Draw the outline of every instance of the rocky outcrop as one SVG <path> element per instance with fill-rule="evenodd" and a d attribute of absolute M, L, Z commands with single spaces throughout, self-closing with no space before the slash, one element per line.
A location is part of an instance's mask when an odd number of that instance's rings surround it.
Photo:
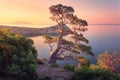
<path fill-rule="evenodd" d="M 44 79 L 42 78 L 48 77 L 52 80 L 71 80 L 72 76 L 73 73 L 69 71 L 68 71 L 61 67 L 55 68 L 56 67 L 51 67 L 51 64 L 47 63 L 44 61 L 45 62 L 44 65 L 38 65 L 37 68 L 37 74 L 39 78 L 40 79 Z"/>
<path fill-rule="evenodd" d="M 52 35 L 57 35 L 58 31 L 57 33 L 57 25 L 44 28 L 32 28 L 24 27 L 10 26 L 4 26 L 0 25 L 0 28 L 7 28 L 13 31 L 13 32 L 22 34 L 26 36 L 31 36 L 29 37 L 34 36 L 44 35 L 46 34 L 49 35 L 47 34 Z M 62 27 L 66 30 L 71 30 L 66 26 Z"/>

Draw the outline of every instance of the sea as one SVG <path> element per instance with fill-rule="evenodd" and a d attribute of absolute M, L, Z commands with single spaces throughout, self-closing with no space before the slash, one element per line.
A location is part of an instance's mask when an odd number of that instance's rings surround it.
<path fill-rule="evenodd" d="M 90 62 L 92 64 L 97 64 L 97 58 L 98 56 L 106 51 L 108 51 L 112 53 L 115 51 L 119 52 L 120 54 L 120 25 L 111 25 L 107 24 L 109 25 L 91 25 L 87 26 L 88 29 L 89 30 L 83 33 L 85 37 L 89 40 L 89 44 L 87 45 L 90 45 L 92 48 L 92 50 L 94 54 L 94 56 L 91 56 L 87 54 L 79 54 L 82 56 L 84 55 Z M 45 58 L 49 60 L 49 57 L 50 49 L 48 45 L 49 44 L 44 43 L 44 40 L 42 35 L 38 36 L 30 37 L 34 42 L 34 45 L 37 50 L 38 56 L 38 58 Z M 68 63 L 72 63 L 76 65 L 76 62 L 72 60 L 70 61 L 67 60 L 63 61 L 58 61 L 59 64 L 63 65 Z"/>

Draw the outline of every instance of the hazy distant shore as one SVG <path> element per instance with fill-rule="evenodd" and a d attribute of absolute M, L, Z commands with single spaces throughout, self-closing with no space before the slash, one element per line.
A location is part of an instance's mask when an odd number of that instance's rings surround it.
<path fill-rule="evenodd" d="M 24 35 L 27 36 L 31 37 L 32 36 L 37 36 L 45 34 L 53 35 L 57 34 L 56 29 L 58 29 L 54 26 L 52 26 L 44 28 L 30 28 L 26 27 L 12 26 L 6 26 L 0 25 L 0 28 L 7 28 L 16 33 L 19 33 Z"/>

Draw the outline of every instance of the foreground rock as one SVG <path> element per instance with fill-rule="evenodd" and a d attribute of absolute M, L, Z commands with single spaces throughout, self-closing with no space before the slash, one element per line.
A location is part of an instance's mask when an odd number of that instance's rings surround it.
<path fill-rule="evenodd" d="M 44 61 L 43 60 L 44 64 L 44 65 L 39 64 L 37 67 L 38 67 L 37 70 L 37 74 L 39 78 L 40 79 L 44 79 L 42 78 L 48 77 L 52 79 L 50 80 L 71 80 L 72 76 L 73 73 L 69 71 L 68 71 L 61 67 L 55 68 L 56 67 L 51 67 L 51 64 L 48 63 Z"/>

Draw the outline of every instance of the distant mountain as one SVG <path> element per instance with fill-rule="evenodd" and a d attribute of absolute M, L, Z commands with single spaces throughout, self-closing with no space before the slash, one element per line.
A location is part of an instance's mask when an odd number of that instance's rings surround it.
<path fill-rule="evenodd" d="M 7 28 L 11 30 L 16 33 L 20 33 L 26 36 L 35 36 L 47 34 L 50 35 L 57 35 L 57 25 L 48 27 L 46 28 L 31 28 L 25 27 L 11 26 L 6 26 L 0 25 L 0 28 Z M 69 30 L 71 29 L 66 26 L 64 26 L 64 29 Z"/>
<path fill-rule="evenodd" d="M 32 24 L 32 23 L 24 21 L 17 21 L 10 23 L 13 24 L 17 24 L 20 25 L 18 24 L 22 25 L 20 24 L 24 25 L 23 24 L 27 25 L 25 24 L 29 25 Z"/>

